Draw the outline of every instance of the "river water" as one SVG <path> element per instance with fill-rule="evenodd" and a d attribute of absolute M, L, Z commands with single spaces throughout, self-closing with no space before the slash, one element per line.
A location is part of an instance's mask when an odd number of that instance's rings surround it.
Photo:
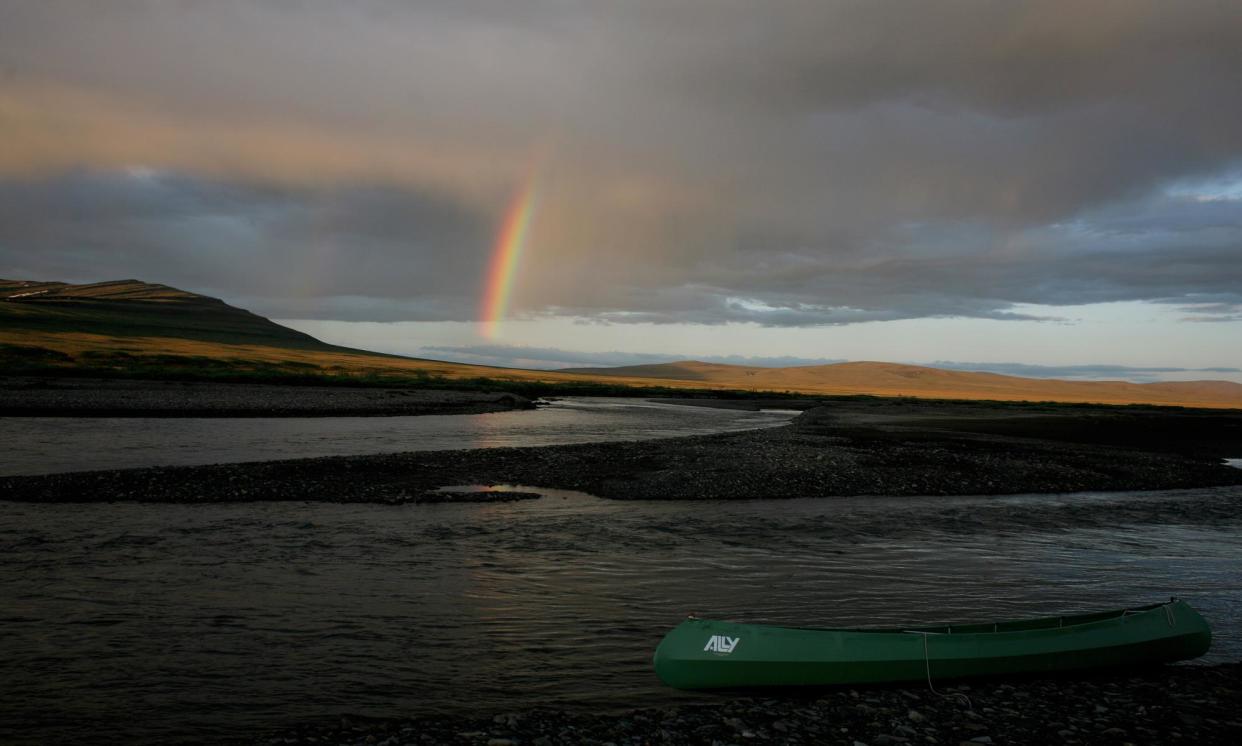
<path fill-rule="evenodd" d="M 195 465 L 300 458 L 453 449 L 556 445 L 587 442 L 638 440 L 694 435 L 768 427 L 787 423 L 798 412 L 777 410 L 754 412 L 666 404 L 630 398 L 575 397 L 556 400 L 536 410 L 469 415 L 370 417 L 260 418 L 53 418 L 25 417 L 0 419 L 0 476 L 168 465 Z"/>
<path fill-rule="evenodd" d="M 711 698 L 666 690 L 651 673 L 650 656 L 661 635 L 689 612 L 744 621 L 833 626 L 983 621 L 1136 605 L 1178 595 L 1196 606 L 1216 628 L 1209 662 L 1242 659 L 1242 530 L 1242 488 L 1174 492 L 943 498 L 856 498 L 718 503 L 616 502 L 564 491 L 514 503 L 399 506 L 286 503 L 203 505 L 32 505 L 0 502 L 0 661 L 0 742 L 158 742 L 239 737 L 346 713 L 381 716 L 439 713 L 491 714 L 540 707 L 610 710 Z"/>

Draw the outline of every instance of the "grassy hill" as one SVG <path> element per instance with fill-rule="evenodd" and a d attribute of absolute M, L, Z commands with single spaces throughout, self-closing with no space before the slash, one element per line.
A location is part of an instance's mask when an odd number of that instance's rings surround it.
<path fill-rule="evenodd" d="M 0 280 L 0 371 L 11 374 L 128 376 L 146 378 L 229 380 L 496 388 L 535 394 L 556 392 L 615 393 L 629 384 L 620 381 L 553 372 L 501 368 L 404 357 L 332 345 L 216 299 L 164 285 L 128 280 L 76 285 L 58 282 Z"/>
<path fill-rule="evenodd" d="M 540 371 L 472 365 L 389 355 L 331 345 L 216 299 L 166 286 L 130 280 L 79 285 L 54 282 L 0 280 L 0 364 L 4 372 L 61 375 L 103 375 L 177 379 L 258 380 L 497 388 L 533 395 L 557 393 L 597 393 L 787 392 L 792 394 L 909 396 L 942 399 L 1081 402 L 1242 408 L 1242 384 L 1220 381 L 1138 384 L 1121 381 L 1095 382 L 1048 380 L 874 362 L 774 368 L 714 364 L 692 361 L 654 365 Z"/>
<path fill-rule="evenodd" d="M 110 336 L 171 338 L 231 344 L 254 344 L 296 349 L 327 349 L 331 347 L 310 336 L 277 324 L 263 317 L 229 305 L 221 300 L 162 285 L 126 280 L 79 285 L 54 282 L 0 280 L 0 325 L 6 330 L 25 330 L 42 334 L 84 333 Z"/>
<path fill-rule="evenodd" d="M 640 378 L 700 386 L 829 394 L 869 394 L 887 396 L 914 396 L 926 398 L 1013 401 L 1024 400 L 1126 404 L 1139 403 L 1210 407 L 1242 407 L 1242 384 L 1225 381 L 1168 382 L 1139 384 L 1122 381 L 1075 381 L 1023 378 L 992 373 L 950 370 L 880 362 L 852 362 L 826 365 L 769 368 L 684 361 L 674 363 L 606 368 L 574 368 L 561 371 L 596 377 Z"/>

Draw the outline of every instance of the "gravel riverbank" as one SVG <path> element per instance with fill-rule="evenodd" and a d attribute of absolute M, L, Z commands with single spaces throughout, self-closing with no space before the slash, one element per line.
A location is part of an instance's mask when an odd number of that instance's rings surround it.
<path fill-rule="evenodd" d="M 575 744 L 694 744 L 713 745 L 760 743 L 892 746 L 899 744 L 1177 744 L 1238 744 L 1242 739 L 1242 663 L 1213 666 L 1185 665 L 1075 677 L 1038 678 L 937 686 L 943 697 L 924 687 L 842 689 L 750 699 L 729 699 L 711 704 L 600 715 L 542 711 L 463 718 L 425 717 L 401 720 L 340 719 L 329 724 L 307 724 L 255 739 L 254 744 L 349 744 L 391 746 L 414 744 L 477 744 L 483 746 L 557 746 Z"/>
<path fill-rule="evenodd" d="M 526 398 L 512 394 L 406 388 L 285 385 L 89 379 L 47 379 L 24 377 L 0 378 L 0 416 L 101 417 L 311 417 L 334 416 L 402 416 L 436 414 L 473 414 L 529 408 L 533 405 Z"/>
<path fill-rule="evenodd" d="M 1070 443 L 1048 439 L 840 421 L 831 408 L 804 412 L 793 425 L 763 430 L 637 442 L 592 443 L 562 446 L 419 452 L 186 467 L 168 467 L 0 478 L 0 499 L 40 502 L 209 502 L 295 500 L 338 502 L 421 502 L 428 493 L 445 486 L 509 484 L 575 490 L 614 499 L 748 499 L 858 495 L 961 495 L 1169 489 L 1242 484 L 1242 470 L 1227 467 L 1219 457 L 1105 444 Z"/>

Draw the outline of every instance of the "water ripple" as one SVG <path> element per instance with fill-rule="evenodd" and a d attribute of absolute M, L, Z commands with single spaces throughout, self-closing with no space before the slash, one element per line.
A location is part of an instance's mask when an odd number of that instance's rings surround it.
<path fill-rule="evenodd" d="M 787 423 L 797 412 L 778 410 L 754 412 L 663 404 L 641 400 L 600 397 L 567 397 L 534 411 L 499 412 L 490 414 L 377 417 L 271 418 L 59 418 L 20 417 L 6 418 L 6 428 L 0 428 L 0 475 L 18 475 L 170 465 L 194 465 L 417 451 L 548 445 L 676 437 L 769 427 Z"/>
<path fill-rule="evenodd" d="M 1149 493 L 955 498 L 862 498 L 714 503 L 609 502 L 574 493 L 496 505 L 385 506 L 344 504 L 104 505 L 46 506 L 0 502 L 0 586 L 0 655 L 7 663 L 0 685 L 0 742 L 211 740 L 347 712 L 379 716 L 442 712 L 510 711 L 534 706 L 609 710 L 699 699 L 660 687 L 648 659 L 659 637 L 687 612 L 756 622 L 845 626 L 981 621 L 1124 606 L 1180 595 L 1193 602 L 1217 628 L 1210 660 L 1242 659 L 1242 632 L 1235 624 L 1242 598 L 1242 488 Z"/>

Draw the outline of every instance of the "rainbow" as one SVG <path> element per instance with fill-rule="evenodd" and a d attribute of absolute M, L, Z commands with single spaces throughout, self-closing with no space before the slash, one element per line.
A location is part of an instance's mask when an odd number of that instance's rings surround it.
<path fill-rule="evenodd" d="M 530 226 L 539 200 L 538 180 L 536 170 L 532 169 L 532 173 L 516 194 L 507 211 L 495 247 L 487 274 L 482 303 L 482 335 L 489 339 L 495 339 L 499 335 L 500 325 L 506 315 L 517 267 L 527 240 Z"/>

